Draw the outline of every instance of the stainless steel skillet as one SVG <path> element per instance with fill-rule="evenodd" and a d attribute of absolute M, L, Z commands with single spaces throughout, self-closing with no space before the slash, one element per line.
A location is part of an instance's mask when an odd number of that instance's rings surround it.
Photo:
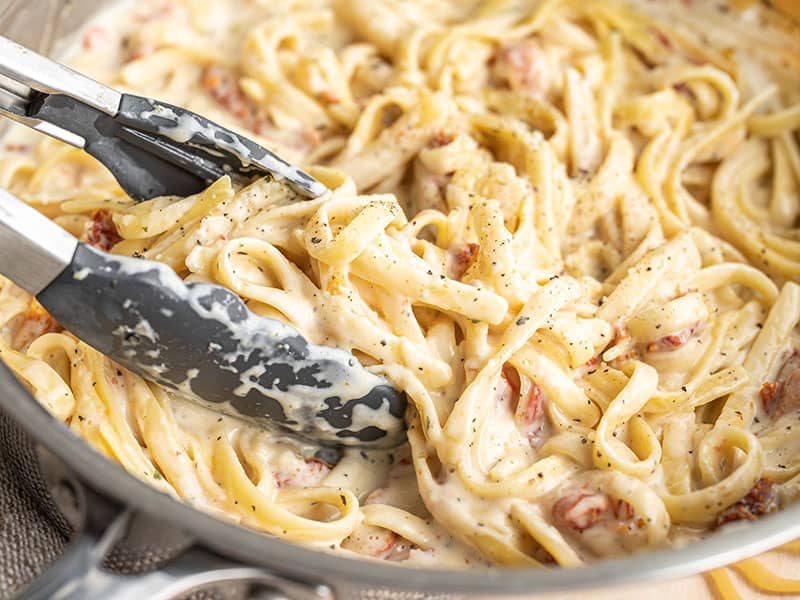
<path fill-rule="evenodd" d="M 250 578 L 261 581 L 290 598 L 425 598 L 434 593 L 451 593 L 465 596 L 519 594 L 529 595 L 549 591 L 599 588 L 632 581 L 652 581 L 691 574 L 754 555 L 800 536 L 800 504 L 734 531 L 725 532 L 683 549 L 653 552 L 622 560 L 610 561 L 577 570 L 534 571 L 482 570 L 452 571 L 410 570 L 389 565 L 347 560 L 282 542 L 208 516 L 152 489 L 100 455 L 66 429 L 30 398 L 24 387 L 0 363 L 0 410 L 22 425 L 32 438 L 62 459 L 87 486 L 85 509 L 91 516 L 108 510 L 112 518 L 88 525 L 62 562 L 41 578 L 29 597 L 53 597 L 51 583 L 62 585 L 82 575 L 98 556 L 97 543 L 106 543 L 119 531 L 131 514 L 144 515 L 183 530 L 198 544 L 166 569 L 133 578 L 95 575 L 95 597 L 160 599 L 176 596 L 201 580 Z M 0 32 L 34 48 L 43 40 L 62 40 L 105 3 L 91 0 L 6 0 L 0 4 Z M 392 590 L 392 594 L 376 595 L 374 590 Z"/>
<path fill-rule="evenodd" d="M 502 595 L 529 595 L 557 591 L 600 588 L 625 583 L 675 578 L 711 569 L 766 551 L 800 536 L 800 503 L 737 529 L 725 531 L 682 549 L 656 551 L 576 569 L 530 570 L 489 569 L 451 570 L 410 569 L 390 564 L 347 559 L 284 542 L 209 516 L 146 485 L 89 447 L 31 399 L 23 385 L 0 362 L 0 411 L 13 419 L 35 440 L 67 464 L 84 484 L 83 518 L 104 513 L 111 516 L 99 523 L 88 518 L 62 559 L 37 579 L 22 597 L 33 599 L 59 598 L 64 600 L 125 599 L 169 600 L 180 597 L 202 584 L 225 581 L 257 581 L 279 595 L 263 597 L 315 600 L 362 598 L 394 599 Z M 137 526 L 152 520 L 183 531 L 194 546 L 158 571 L 132 577 L 115 575 L 97 568 L 110 548 L 134 518 Z"/>

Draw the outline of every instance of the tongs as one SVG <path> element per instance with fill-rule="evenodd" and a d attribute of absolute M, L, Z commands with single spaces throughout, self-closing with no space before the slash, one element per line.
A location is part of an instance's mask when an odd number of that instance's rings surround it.
<path fill-rule="evenodd" d="M 314 198 L 326 192 L 325 186 L 304 171 L 290 164 L 258 144 L 191 111 L 149 98 L 121 93 L 12 41 L 0 35 L 0 113 L 37 130 L 86 151 L 106 166 L 133 199 L 143 200 L 166 195 L 187 196 L 198 192 L 225 174 L 244 184 L 255 176 L 270 175 L 277 179 L 284 179 L 300 194 Z"/>
<path fill-rule="evenodd" d="M 36 297 L 46 310 L 71 333 L 130 370 L 217 411 L 281 430 L 318 444 L 381 447 L 392 447 L 404 441 L 405 397 L 382 378 L 365 369 L 349 352 L 310 343 L 294 328 L 282 322 L 253 314 L 236 294 L 221 286 L 203 283 L 186 283 L 171 269 L 161 263 L 106 253 L 84 244 L 24 202 L 0 188 L 0 272 Z"/>
<path fill-rule="evenodd" d="M 183 282 L 174 271 L 160 263 L 105 253 L 82 243 L 22 201 L 0 189 L 0 272 L 38 298 L 39 302 L 71 333 L 132 371 L 218 411 L 281 430 L 318 444 L 391 447 L 404 441 L 405 396 L 343 350 L 311 344 L 293 326 L 253 314 L 236 294 L 218 285 Z M 107 166 L 130 196 L 139 200 L 165 195 L 191 196 L 225 174 L 244 182 L 266 173 L 285 180 L 298 192 L 313 198 L 327 191 L 320 182 L 251 141 L 187 110 L 156 101 L 118 92 L 0 36 L 0 111 L 13 119 L 89 152 Z"/>

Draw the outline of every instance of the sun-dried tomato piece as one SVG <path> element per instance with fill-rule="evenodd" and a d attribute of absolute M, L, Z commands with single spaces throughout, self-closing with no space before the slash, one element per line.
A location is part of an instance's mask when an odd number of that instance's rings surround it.
<path fill-rule="evenodd" d="M 203 88 L 222 106 L 236 118 L 250 125 L 249 120 L 253 117 L 254 108 L 241 90 L 236 75 L 231 69 L 217 65 L 213 65 L 206 68 L 203 74 L 201 82 Z"/>
<path fill-rule="evenodd" d="M 780 385 L 776 382 L 766 382 L 762 384 L 759 394 L 763 407 L 768 414 L 772 412 L 774 408 L 775 402 Z"/>
<path fill-rule="evenodd" d="M 701 322 L 678 331 L 674 332 L 648 344 L 647 349 L 648 352 L 660 352 L 673 350 L 682 346 L 702 327 Z"/>
<path fill-rule="evenodd" d="M 516 413 L 517 424 L 519 429 L 526 435 L 531 446 L 534 447 L 538 446 L 541 441 L 545 418 L 545 411 L 544 394 L 541 388 L 533 382 L 525 398 L 520 397 L 518 402 L 523 404 L 518 406 Z"/>
<path fill-rule="evenodd" d="M 103 251 L 108 251 L 123 239 L 119 234 L 110 212 L 106 210 L 97 210 L 92 215 L 92 219 L 86 232 L 84 241 L 88 244 Z"/>
<path fill-rule="evenodd" d="M 47 333 L 57 333 L 63 331 L 63 327 L 52 317 L 38 301 L 34 298 L 32 299 L 29 307 L 22 319 L 21 323 L 15 332 L 11 340 L 11 346 L 18 350 L 24 349 L 39 337 Z"/>
<path fill-rule="evenodd" d="M 746 496 L 722 512 L 717 519 L 717 527 L 730 522 L 743 520 L 756 521 L 759 516 L 773 512 L 779 509 L 779 503 L 776 483 L 767 478 L 760 478 Z"/>
<path fill-rule="evenodd" d="M 428 141 L 427 146 L 429 148 L 437 148 L 445 146 L 451 143 L 455 139 L 451 134 L 447 133 L 443 130 L 437 130 L 433 137 Z"/>
<path fill-rule="evenodd" d="M 775 382 L 767 382 L 762 385 L 760 395 L 765 411 L 772 416 L 777 417 L 800 408 L 800 351 L 794 350 L 788 357 L 777 374 Z"/>
<path fill-rule="evenodd" d="M 461 245 L 454 250 L 451 250 L 452 261 L 451 266 L 451 276 L 455 279 L 460 279 L 475 259 L 479 250 L 479 245 L 475 243 L 466 243 Z"/>
<path fill-rule="evenodd" d="M 108 46 L 111 40 L 109 32 L 106 28 L 99 26 L 91 26 L 83 33 L 82 44 L 83 48 L 90 51 L 96 51 Z"/>
<path fill-rule="evenodd" d="M 274 475 L 275 483 L 278 488 L 282 488 L 305 487 L 319 483 L 326 474 L 330 471 L 331 467 L 325 462 L 316 458 L 311 458 L 306 461 L 304 466 L 287 473 L 285 472 L 276 472 Z"/>
<path fill-rule="evenodd" d="M 540 46 L 535 40 L 525 39 L 501 46 L 497 51 L 493 59 L 492 72 L 495 78 L 501 82 L 506 83 L 512 91 L 531 94 L 545 94 L 549 86 L 550 76 L 550 70 L 545 56 Z"/>
<path fill-rule="evenodd" d="M 607 494 L 593 492 L 586 490 L 579 490 L 557 501 L 552 508 L 552 513 L 555 523 L 559 526 L 580 532 L 597 524 L 603 519 L 610 506 L 610 500 Z"/>

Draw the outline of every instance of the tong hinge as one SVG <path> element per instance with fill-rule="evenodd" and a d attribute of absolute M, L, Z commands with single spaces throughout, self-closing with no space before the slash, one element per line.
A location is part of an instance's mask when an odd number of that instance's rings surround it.
<path fill-rule="evenodd" d="M 84 148 L 85 140 L 80 136 L 52 123 L 30 116 L 30 112 L 33 98 L 37 95 L 36 91 L 0 73 L 0 112 L 11 119 L 47 135 L 53 137 L 78 148 Z"/>

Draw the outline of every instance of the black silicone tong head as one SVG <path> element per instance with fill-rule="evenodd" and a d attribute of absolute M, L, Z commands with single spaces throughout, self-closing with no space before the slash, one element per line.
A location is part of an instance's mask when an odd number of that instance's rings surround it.
<path fill-rule="evenodd" d="M 386 380 L 361 365 L 352 354 L 340 349 L 314 345 L 287 323 L 255 315 L 235 293 L 221 286 L 205 283 L 185 283 L 172 269 L 161 263 L 102 252 L 84 244 L 18 198 L 0 189 L 0 273 L 27 290 L 71 333 L 130 370 L 218 411 L 269 427 L 275 427 L 320 445 L 390 447 L 404 442 L 406 397 Z"/>
<path fill-rule="evenodd" d="M 190 111 L 155 100 L 118 92 L 0 36 L 0 113 L 49 135 L 86 150 L 108 168 L 131 197 L 140 200 L 167 195 L 188 196 L 201 191 L 218 178 L 227 175 L 243 184 L 254 177 L 268 175 L 284 180 L 299 193 L 308 197 L 318 197 L 326 191 L 326 187 L 306 173 L 249 139 Z"/>
<path fill-rule="evenodd" d="M 202 283 L 185 283 L 168 267 L 160 263 L 108 254 L 79 243 L 68 267 L 37 296 L 42 305 L 71 332 L 131 370 L 216 410 L 268 426 L 274 426 L 320 444 L 392 447 L 405 440 L 405 397 L 385 380 L 365 369 L 351 354 L 339 349 L 311 344 L 292 327 L 277 320 L 260 317 L 251 312 L 237 295 L 222 286 Z"/>

